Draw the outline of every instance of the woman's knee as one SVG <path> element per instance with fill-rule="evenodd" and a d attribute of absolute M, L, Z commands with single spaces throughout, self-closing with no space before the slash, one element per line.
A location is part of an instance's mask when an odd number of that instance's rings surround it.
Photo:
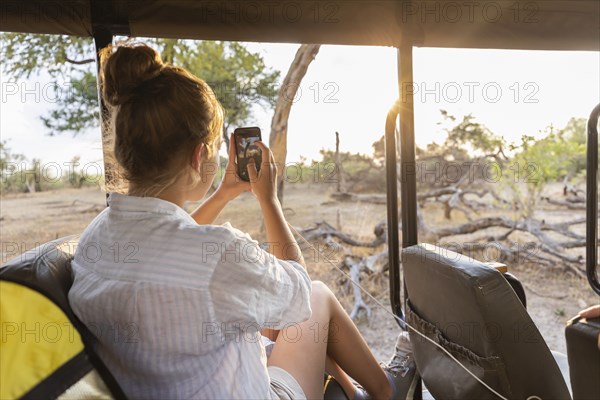
<path fill-rule="evenodd" d="M 326 284 L 321 281 L 316 280 L 311 282 L 312 289 L 311 290 L 311 298 L 318 301 L 321 305 L 323 301 L 328 301 L 335 297 L 333 293 Z"/>

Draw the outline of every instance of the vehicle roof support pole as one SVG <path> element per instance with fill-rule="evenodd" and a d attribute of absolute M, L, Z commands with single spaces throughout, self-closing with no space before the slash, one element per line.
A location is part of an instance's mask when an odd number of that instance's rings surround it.
<path fill-rule="evenodd" d="M 587 129 L 587 157 L 586 214 L 586 271 L 588 280 L 593 290 L 600 296 L 600 284 L 597 273 L 598 241 L 598 195 L 597 191 L 598 185 L 598 130 L 597 128 L 600 115 L 600 104 L 594 108 L 589 118 Z"/>
<path fill-rule="evenodd" d="M 385 153 L 386 175 L 387 215 L 388 262 L 390 293 L 390 302 L 393 313 L 404 321 L 404 316 L 401 305 L 400 294 L 400 274 L 399 267 L 400 263 L 398 217 L 398 209 L 397 172 L 397 151 L 396 122 L 398 115 L 398 101 L 388 113 L 385 126 Z M 399 320 L 401 327 L 405 328 Z"/>
<path fill-rule="evenodd" d="M 414 100 L 415 89 L 413 71 L 413 44 L 409 41 L 404 41 L 397 50 L 398 62 L 398 80 L 400 97 L 398 102 L 400 147 L 400 177 L 401 205 L 402 249 L 418 244 L 417 191 L 416 181 L 418 170 L 416 162 L 415 145 Z M 422 400 L 422 386 L 420 378 L 416 385 L 413 400 Z M 408 294 L 404 283 L 404 301 L 408 301 Z"/>
<path fill-rule="evenodd" d="M 104 170 L 105 184 L 112 181 L 113 177 L 113 172 L 109 164 L 110 157 L 106 154 L 109 150 L 108 146 L 105 145 L 106 141 L 106 136 L 108 135 L 107 128 L 107 124 L 109 115 L 107 107 L 102 98 L 100 84 L 100 67 L 101 69 L 99 54 L 102 49 L 113 43 L 113 36 L 107 29 L 99 29 L 94 31 L 94 41 L 96 54 L 97 76 L 97 86 L 100 109 L 100 117 L 101 135 L 103 147 Z M 106 195 L 107 207 L 108 205 L 108 198 L 109 192 L 107 189 Z"/>
<path fill-rule="evenodd" d="M 398 235 L 398 194 L 397 190 L 398 176 L 396 125 L 396 117 L 400 115 L 400 169 L 402 233 L 402 248 L 417 244 L 416 172 L 414 129 L 413 72 L 412 43 L 398 47 L 398 81 L 400 97 L 388 114 L 386 121 L 385 135 L 386 179 L 387 201 L 388 242 L 390 283 L 390 301 L 393 313 L 397 316 L 404 319 L 400 297 L 400 247 Z"/>
<path fill-rule="evenodd" d="M 101 141 L 103 150 L 104 172 L 107 207 L 108 203 L 109 188 L 111 183 L 116 181 L 117 177 L 111 163 L 112 158 L 108 153 L 111 151 L 108 139 L 108 124 L 109 112 L 107 106 L 102 99 L 100 83 L 100 69 L 101 67 L 99 54 L 101 50 L 112 44 L 115 33 L 120 34 L 129 35 L 129 29 L 128 22 L 123 20 L 115 22 L 112 17 L 115 13 L 115 6 L 112 1 L 106 1 L 92 0 L 90 3 L 90 15 L 96 55 L 97 77 L 97 86 L 100 111 Z"/>
<path fill-rule="evenodd" d="M 400 97 L 399 105 L 400 147 L 400 160 L 401 166 L 400 170 L 402 238 L 402 247 L 405 248 L 417 244 L 418 240 L 417 227 L 417 200 L 416 189 L 417 165 L 415 159 L 414 101 L 413 58 L 413 49 L 411 44 L 401 46 L 398 50 L 399 87 Z"/>

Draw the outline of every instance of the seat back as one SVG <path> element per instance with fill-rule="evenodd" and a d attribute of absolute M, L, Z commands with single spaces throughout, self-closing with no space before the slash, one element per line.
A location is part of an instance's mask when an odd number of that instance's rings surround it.
<path fill-rule="evenodd" d="M 584 318 L 578 316 L 568 321 L 565 332 L 567 348 L 569 369 L 574 399 L 589 400 L 595 400 L 600 399 L 600 349 L 598 349 L 598 343 L 600 332 L 600 317 L 592 318 Z"/>
<path fill-rule="evenodd" d="M 421 333 L 442 346 L 467 369 L 504 397 L 524 399 L 571 399 L 570 393 L 561 372 L 544 340 L 513 289 L 499 271 L 471 258 L 433 245 L 419 244 L 402 250 L 402 264 L 408 298 L 406 313 L 407 322 Z M 436 399 L 476 398 L 481 399 L 498 399 L 496 395 L 479 382 L 439 348 L 413 331 L 409 330 L 418 369 L 426 386 Z"/>
<path fill-rule="evenodd" d="M 90 395 L 94 398 L 125 398 L 117 382 L 94 351 L 96 339 L 74 314 L 68 302 L 68 292 L 72 284 L 71 262 L 77 245 L 78 236 L 74 235 L 48 242 L 14 258 L 0 268 L 0 316 L 2 328 L 2 350 L 0 354 L 0 398 L 70 398 Z"/>

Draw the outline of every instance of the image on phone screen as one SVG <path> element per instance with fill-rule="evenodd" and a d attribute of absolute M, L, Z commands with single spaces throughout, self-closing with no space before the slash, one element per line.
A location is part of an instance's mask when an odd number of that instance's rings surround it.
<path fill-rule="evenodd" d="M 257 171 L 260 169 L 261 158 L 261 149 L 254 143 L 261 140 L 259 128 L 239 128 L 234 132 L 237 159 L 238 169 L 238 174 L 242 180 L 249 181 L 247 170 L 247 166 L 250 159 L 254 159 Z"/>

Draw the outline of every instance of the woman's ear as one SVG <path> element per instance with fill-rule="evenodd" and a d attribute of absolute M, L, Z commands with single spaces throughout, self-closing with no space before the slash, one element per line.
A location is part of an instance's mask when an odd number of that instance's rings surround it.
<path fill-rule="evenodd" d="M 204 157 L 205 149 L 205 144 L 203 143 L 199 143 L 199 144 L 195 146 L 193 153 L 192 160 L 192 168 L 199 172 L 202 164 L 202 158 Z"/>

